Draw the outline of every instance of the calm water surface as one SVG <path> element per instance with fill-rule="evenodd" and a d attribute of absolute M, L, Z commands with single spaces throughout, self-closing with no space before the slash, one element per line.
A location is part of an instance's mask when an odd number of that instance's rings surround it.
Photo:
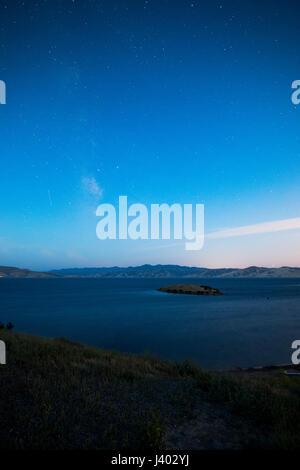
<path fill-rule="evenodd" d="M 246 367 L 290 362 L 292 340 L 300 338 L 300 279 L 208 279 L 194 280 L 130 279 L 126 280 L 110 279 L 0 279 L 0 319 L 4 322 L 10 321 L 16 326 L 14 330 L 51 337 L 65 337 L 99 347 L 134 353 L 150 352 L 155 355 L 175 360 L 191 359 L 204 367 L 215 368 Z M 177 282 L 189 282 L 209 285 L 221 289 L 226 295 L 220 297 L 179 295 L 156 292 L 158 287 Z"/>

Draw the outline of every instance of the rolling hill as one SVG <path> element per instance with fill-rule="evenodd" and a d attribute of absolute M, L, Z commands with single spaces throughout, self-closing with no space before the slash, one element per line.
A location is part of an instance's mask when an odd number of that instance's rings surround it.
<path fill-rule="evenodd" d="M 147 265 L 149 264 L 135 267 L 106 267 L 62 269 L 51 271 L 51 273 L 62 275 L 62 276 L 83 277 L 116 278 L 296 278 L 300 277 L 300 268 L 296 267 L 288 267 L 272 268 L 251 266 L 243 269 L 229 268 L 225 268 L 213 269 L 197 267 L 191 267 L 175 265 Z"/>
<path fill-rule="evenodd" d="M 0 278 L 51 278 L 58 277 L 58 275 L 54 273 L 51 273 L 32 271 L 28 269 L 21 269 L 16 267 L 12 267 L 0 266 Z"/>

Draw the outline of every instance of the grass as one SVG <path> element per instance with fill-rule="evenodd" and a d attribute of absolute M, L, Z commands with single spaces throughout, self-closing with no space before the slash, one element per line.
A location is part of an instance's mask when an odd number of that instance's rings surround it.
<path fill-rule="evenodd" d="M 207 372 L 188 362 L 177 364 L 147 355 L 120 354 L 116 352 L 97 349 L 69 341 L 65 338 L 50 339 L 15 333 L 6 329 L 0 329 L 0 338 L 7 344 L 7 365 L 0 365 L 0 449 L 152 449 L 161 450 L 166 447 L 166 433 L 170 426 L 181 428 L 182 423 L 197 421 L 196 407 L 204 403 L 211 403 L 223 409 L 226 413 L 241 419 L 255 431 L 255 440 L 245 442 L 245 446 L 273 449 L 300 449 L 300 380 L 285 377 L 279 370 L 271 376 L 254 376 L 246 374 Z"/>

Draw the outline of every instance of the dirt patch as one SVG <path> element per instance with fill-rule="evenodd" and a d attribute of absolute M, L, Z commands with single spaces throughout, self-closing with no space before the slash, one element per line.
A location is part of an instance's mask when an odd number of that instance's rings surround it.
<path fill-rule="evenodd" d="M 245 421 L 234 416 L 223 406 L 200 401 L 196 406 L 194 410 L 196 417 L 179 426 L 169 426 L 166 430 L 166 448 L 169 450 L 201 450 L 205 449 L 209 450 L 220 449 L 244 449 L 250 447 L 252 442 L 256 442 L 257 436 L 255 428 Z"/>

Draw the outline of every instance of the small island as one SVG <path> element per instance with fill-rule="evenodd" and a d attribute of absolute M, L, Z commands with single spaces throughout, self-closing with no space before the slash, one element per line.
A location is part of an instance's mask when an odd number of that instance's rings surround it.
<path fill-rule="evenodd" d="M 198 295 L 223 295 L 223 293 L 217 289 L 213 288 L 209 286 L 190 284 L 175 284 L 173 285 L 165 286 L 158 289 L 158 291 L 169 293 L 185 294 Z"/>

